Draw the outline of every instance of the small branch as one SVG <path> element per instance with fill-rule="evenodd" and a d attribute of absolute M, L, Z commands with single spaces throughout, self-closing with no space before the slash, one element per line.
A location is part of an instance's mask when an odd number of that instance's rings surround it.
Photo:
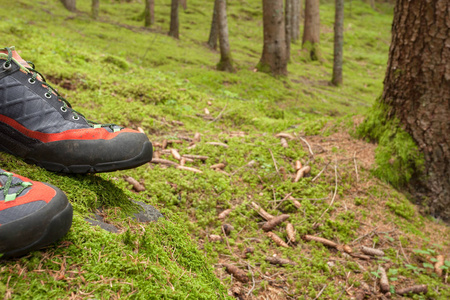
<path fill-rule="evenodd" d="M 328 166 L 330 163 L 331 162 L 327 163 L 323 169 L 310 181 L 313 182 L 324 172 L 324 171 Z"/>
<path fill-rule="evenodd" d="M 218 120 L 218 118 L 219 120 L 222 114 L 225 110 L 227 108 L 228 102 L 222 110 L 217 117 L 210 121 L 209 124 L 214 122 Z"/>
<path fill-rule="evenodd" d="M 254 274 L 250 267 L 250 265 L 247 265 L 248 268 L 252 275 L 252 284 L 253 282 L 252 288 L 248 291 L 247 296 L 249 296 L 254 289 L 255 287 L 255 283 Z"/>
<path fill-rule="evenodd" d="M 334 192 L 330 205 L 328 207 L 321 215 L 316 221 L 313 225 L 314 227 L 317 223 L 329 209 L 330 209 L 334 202 L 337 192 L 338 184 L 337 171 L 337 167 L 335 164 L 334 168 L 335 172 L 335 188 Z"/>
<path fill-rule="evenodd" d="M 324 286 L 319 293 L 314 299 L 315 300 L 319 299 L 319 298 L 327 286 L 328 285 L 324 285 Z"/>
<path fill-rule="evenodd" d="M 271 155 L 276 171 L 280 179 L 281 179 L 281 177 L 276 161 L 272 152 L 270 148 L 268 149 Z"/>
<path fill-rule="evenodd" d="M 353 158 L 354 162 L 355 170 L 356 174 L 356 178 L 358 184 L 359 182 L 359 177 L 357 164 L 356 159 L 356 152 L 355 150 Z"/>
<path fill-rule="evenodd" d="M 299 137 L 301 140 L 307 144 L 309 151 L 312 157 L 313 155 L 314 157 L 314 154 L 309 143 L 303 138 L 301 137 Z"/>

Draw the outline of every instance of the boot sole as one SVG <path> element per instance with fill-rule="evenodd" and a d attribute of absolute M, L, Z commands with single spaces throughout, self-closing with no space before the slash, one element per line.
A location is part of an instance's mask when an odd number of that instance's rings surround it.
<path fill-rule="evenodd" d="M 151 160 L 153 149 L 151 142 L 144 142 L 141 152 L 136 156 L 132 158 L 125 160 L 108 162 L 100 163 L 93 165 L 84 165 L 80 164 L 64 165 L 64 164 L 47 161 L 38 161 L 34 159 L 30 158 L 25 158 L 26 162 L 35 164 L 44 168 L 50 171 L 56 172 L 77 174 L 94 173 L 109 172 L 119 170 L 134 168 L 149 162 L 149 157 Z"/>
<path fill-rule="evenodd" d="M 64 193 L 50 184 L 46 184 L 57 190 L 57 193 L 51 202 L 35 213 L 27 217 L 1 226 L 0 235 L 0 239 L 10 245 L 6 245 L 7 249 L 13 249 L 4 251 L 2 258 L 9 258 L 22 256 L 32 251 L 40 249 L 55 242 L 64 236 L 69 230 L 72 224 L 73 210 Z M 30 244 L 17 246 L 13 244 L 18 241 L 32 241 Z M 44 231 L 39 231 L 39 227 L 43 227 L 43 222 L 45 225 Z M 51 219 L 48 218 L 49 214 L 53 216 Z"/>

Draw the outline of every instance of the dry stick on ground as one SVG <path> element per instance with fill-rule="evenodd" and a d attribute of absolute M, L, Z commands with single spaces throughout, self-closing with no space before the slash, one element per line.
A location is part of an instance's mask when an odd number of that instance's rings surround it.
<path fill-rule="evenodd" d="M 256 203 L 255 202 L 251 202 L 252 207 L 258 212 L 258 214 L 266 220 L 268 221 L 275 217 L 268 213 Z"/>
<path fill-rule="evenodd" d="M 218 120 L 219 118 L 220 120 L 220 118 L 227 107 L 228 103 L 227 103 L 221 111 L 218 116 L 209 122 L 210 123 L 212 123 Z"/>
<path fill-rule="evenodd" d="M 169 160 L 163 159 L 161 159 L 153 158 L 151 162 L 151 163 L 156 164 L 162 164 L 166 165 L 179 166 L 179 164 L 175 162 Z"/>
<path fill-rule="evenodd" d="M 356 152 L 355 150 L 353 158 L 354 162 L 355 169 L 356 175 L 356 179 L 358 185 L 359 182 L 359 177 L 357 164 L 356 159 Z"/>
<path fill-rule="evenodd" d="M 227 235 L 223 226 L 221 228 L 224 235 L 227 246 L 230 252 L 230 253 L 234 253 L 233 252 L 230 246 Z"/>
<path fill-rule="evenodd" d="M 247 292 L 246 296 L 248 297 L 249 294 L 254 290 L 256 283 L 255 284 L 254 274 L 249 264 L 247 264 L 247 266 L 252 275 L 252 288 Z"/>
<path fill-rule="evenodd" d="M 204 172 L 200 170 L 195 168 L 189 167 L 178 165 L 176 167 L 177 169 L 186 170 L 197 173 L 201 173 L 200 174 Z"/>
<path fill-rule="evenodd" d="M 288 193 L 280 202 L 279 202 L 275 208 L 276 210 L 287 198 L 288 200 L 289 196 L 290 198 L 293 192 Z"/>
<path fill-rule="evenodd" d="M 304 235 L 303 238 L 304 239 L 308 241 L 315 241 L 323 244 L 324 245 L 334 248 L 337 248 L 338 244 L 330 240 L 324 238 L 308 235 Z"/>
<path fill-rule="evenodd" d="M 302 137 L 298 137 L 304 142 L 305 142 L 308 147 L 309 153 L 310 151 L 311 156 L 314 156 L 314 154 L 309 143 L 303 138 Z"/>
<path fill-rule="evenodd" d="M 328 285 L 324 285 L 324 286 L 318 294 L 314 299 L 315 300 L 319 299 L 319 298 L 327 286 Z"/>
<path fill-rule="evenodd" d="M 338 182 L 337 175 L 337 168 L 336 163 L 334 167 L 335 173 L 335 188 L 334 192 L 330 205 L 328 207 L 315 222 L 313 225 L 314 228 L 317 224 L 317 223 L 330 208 L 333 204 L 337 193 Z"/>
<path fill-rule="evenodd" d="M 428 292 L 428 288 L 427 285 L 416 285 L 412 286 L 397 290 L 396 291 L 397 294 L 402 295 L 410 293 L 413 293 L 417 294 L 422 293 L 426 294 Z"/>
<path fill-rule="evenodd" d="M 132 185 L 134 190 L 137 192 L 141 192 L 146 190 L 144 186 L 131 176 L 126 176 L 126 175 L 123 177 L 125 181 Z"/>
<path fill-rule="evenodd" d="M 331 162 L 328 162 L 324 167 L 311 181 L 312 182 L 314 182 L 325 170 Z"/>
<path fill-rule="evenodd" d="M 230 147 L 226 144 L 219 142 L 207 142 L 206 144 L 212 145 L 219 146 L 226 148 Z"/>
<path fill-rule="evenodd" d="M 270 148 L 268 148 L 269 151 L 271 155 L 276 171 L 280 179 L 282 179 L 282 178 L 279 171 L 276 161 L 272 152 Z"/>
<path fill-rule="evenodd" d="M 208 159 L 209 157 L 207 156 L 197 155 L 183 154 L 183 157 L 191 159 L 198 159 L 203 161 Z"/>
<path fill-rule="evenodd" d="M 263 230 L 267 232 L 268 231 L 270 231 L 278 225 L 285 221 L 286 220 L 290 217 L 288 214 L 282 214 L 271 219 L 265 223 L 262 227 Z"/>

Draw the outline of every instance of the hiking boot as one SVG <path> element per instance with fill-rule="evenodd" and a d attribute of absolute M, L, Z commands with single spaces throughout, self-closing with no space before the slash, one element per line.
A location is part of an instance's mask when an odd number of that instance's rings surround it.
<path fill-rule="evenodd" d="M 65 195 L 61 190 L 49 184 L 40 182 L 32 181 L 26 178 L 0 169 L 0 253 L 5 257 L 12 257 L 24 255 L 30 251 L 39 249 L 56 241 L 65 235 L 71 226 L 73 213 L 72 208 Z"/>
<path fill-rule="evenodd" d="M 36 164 L 52 171 L 70 173 L 106 172 L 136 167 L 150 161 L 152 157 L 152 145 L 146 135 L 134 130 L 128 129 L 112 124 L 101 124 L 87 120 L 82 114 L 73 110 L 70 104 L 52 87 L 47 83 L 42 75 L 34 69 L 34 64 L 24 61 L 13 48 L 0 49 L 0 150 L 23 158 L 28 162 Z"/>

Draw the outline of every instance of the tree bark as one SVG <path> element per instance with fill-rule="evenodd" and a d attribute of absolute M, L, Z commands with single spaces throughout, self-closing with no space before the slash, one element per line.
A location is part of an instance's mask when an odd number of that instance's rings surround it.
<path fill-rule="evenodd" d="M 320 56 L 319 50 L 320 34 L 320 21 L 319 0 L 305 0 L 305 14 L 302 45 L 303 49 L 309 52 L 310 58 L 313 60 L 318 60 Z"/>
<path fill-rule="evenodd" d="M 183 8 L 183 10 L 186 10 L 187 8 L 187 0 L 180 0 L 180 4 Z"/>
<path fill-rule="evenodd" d="M 91 8 L 92 18 L 96 20 L 98 18 L 99 12 L 99 0 L 92 0 L 92 4 Z"/>
<path fill-rule="evenodd" d="M 170 29 L 168 35 L 173 37 L 179 39 L 179 0 L 172 0 L 171 5 L 171 10 Z"/>
<path fill-rule="evenodd" d="M 344 20 L 344 0 L 335 0 L 335 12 L 334 35 L 334 60 L 333 67 L 332 84 L 336 86 L 343 84 L 343 75 L 342 77 L 343 69 L 343 42 Z"/>
<path fill-rule="evenodd" d="M 212 21 L 211 23 L 211 27 L 208 41 L 207 43 L 211 49 L 217 49 L 217 44 L 219 32 L 218 22 L 218 18 L 217 7 L 218 7 L 217 0 L 215 0 L 214 4 Z"/>
<path fill-rule="evenodd" d="M 217 69 L 223 71 L 233 72 L 235 71 L 233 66 L 230 47 L 228 36 L 227 14 L 226 9 L 226 0 L 216 0 L 217 8 L 217 13 L 219 32 L 220 51 L 221 55 L 220 61 L 217 66 Z"/>
<path fill-rule="evenodd" d="M 291 13 L 292 25 L 291 38 L 291 42 L 297 42 L 300 36 L 300 28 L 301 8 L 301 0 L 291 0 L 292 2 L 292 8 Z"/>
<path fill-rule="evenodd" d="M 275 76 L 283 76 L 287 75 L 286 41 L 285 34 L 284 14 L 283 7 L 283 0 L 263 0 L 263 21 L 264 43 L 262 56 L 257 68 L 260 71 L 269 73 L 270 72 Z"/>
<path fill-rule="evenodd" d="M 290 60 L 290 56 L 291 40 L 293 28 L 293 21 L 292 23 L 293 17 L 293 0 L 285 0 L 285 30 L 286 50 L 286 59 L 288 63 Z"/>
<path fill-rule="evenodd" d="M 384 89 L 381 101 L 389 107 L 388 118 L 396 117 L 404 128 L 414 139 L 420 151 L 424 154 L 425 164 L 424 176 L 420 177 L 416 176 L 410 181 L 410 188 L 417 200 L 422 201 L 426 199 L 431 214 L 450 222 L 450 1 L 446 0 L 415 1 L 405 0 L 398 0 L 396 4 L 392 29 L 392 42 L 390 48 L 388 66 L 384 83 Z"/>
<path fill-rule="evenodd" d="M 61 1 L 66 8 L 67 9 L 72 12 L 75 12 L 76 10 L 76 0 L 61 0 Z"/>
<path fill-rule="evenodd" d="M 145 0 L 145 12 L 144 10 L 145 27 L 150 27 L 153 23 L 154 25 L 154 0 Z"/>

